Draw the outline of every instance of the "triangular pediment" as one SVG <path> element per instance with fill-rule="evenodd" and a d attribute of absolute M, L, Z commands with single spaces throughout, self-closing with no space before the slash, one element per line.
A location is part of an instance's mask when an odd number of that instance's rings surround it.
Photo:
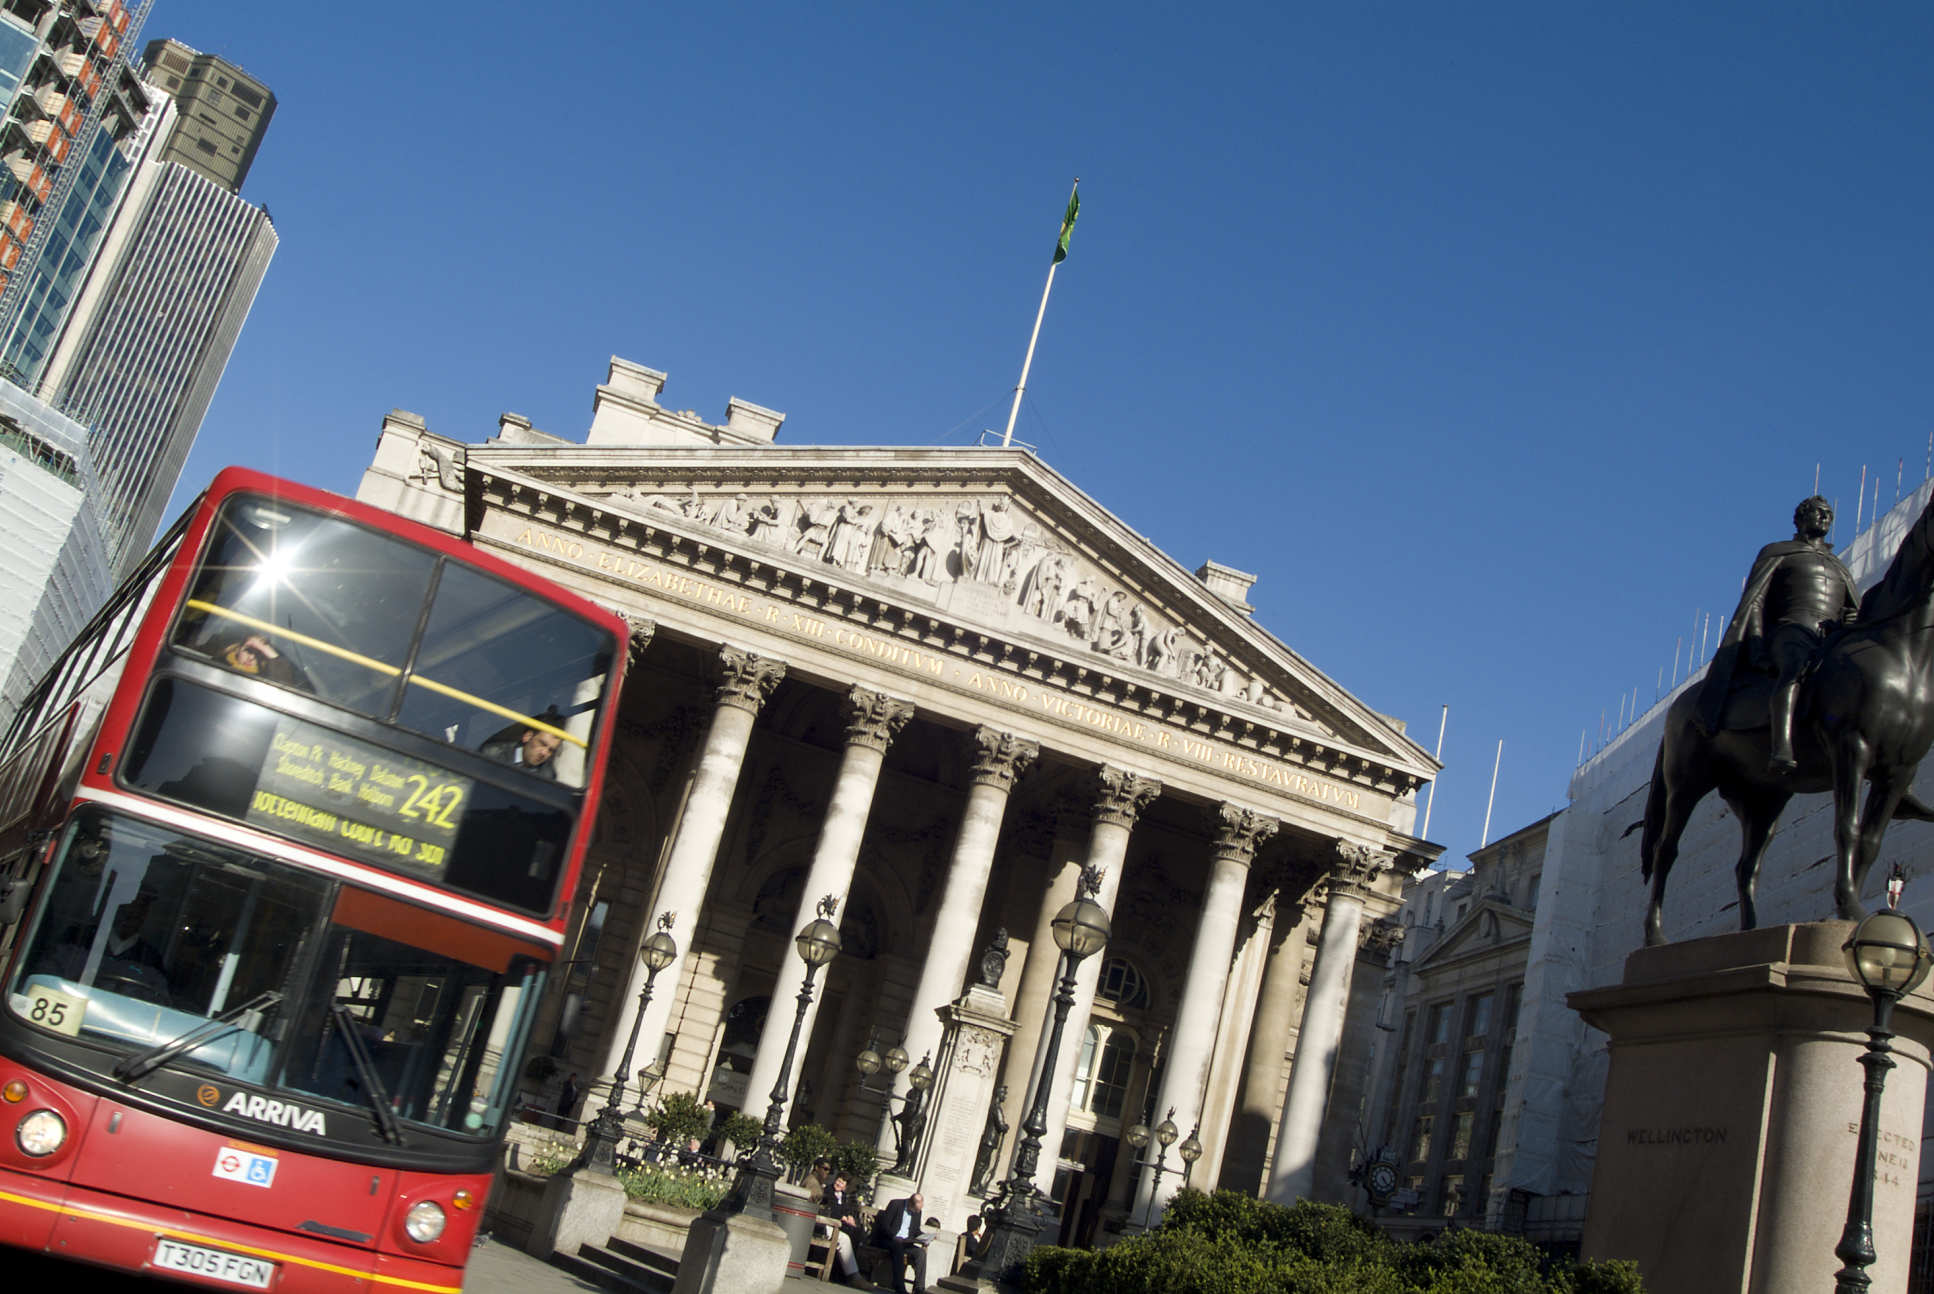
<path fill-rule="evenodd" d="M 1532 913 L 1511 905 L 1498 896 L 1492 895 L 1480 899 L 1446 931 L 1443 937 L 1417 960 L 1413 969 L 1422 973 L 1471 957 L 1491 953 L 1503 946 L 1528 939 L 1532 928 Z"/>
<path fill-rule="evenodd" d="M 1435 773 L 1436 763 L 1415 743 L 1029 452 L 991 449 L 703 449 L 563 445 L 483 445 L 468 449 L 468 471 L 518 479 L 666 531 L 886 603 L 928 609 L 1002 641 L 1072 659 L 1145 690 L 1198 699 L 1208 707 L 1373 761 L 1413 785 Z"/>

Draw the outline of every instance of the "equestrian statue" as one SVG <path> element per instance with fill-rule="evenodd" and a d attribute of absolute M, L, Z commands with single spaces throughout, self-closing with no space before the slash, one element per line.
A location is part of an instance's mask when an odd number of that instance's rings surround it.
<path fill-rule="evenodd" d="M 1861 918 L 1859 898 L 1889 822 L 1896 817 L 1934 822 L 1934 813 L 1909 792 L 1920 762 L 1934 742 L 1934 496 L 1907 533 L 1884 577 L 1859 599 L 1848 571 L 1826 542 L 1834 512 L 1817 494 L 1796 507 L 1794 539 L 1767 545 L 1758 555 L 1730 624 L 1700 686 L 1688 689 L 1669 707 L 1643 819 L 1642 873 L 1652 887 L 1645 925 L 1646 944 L 1662 944 L 1663 894 L 1683 832 L 1696 805 L 1715 789 L 1741 822 L 1741 849 L 1736 868 L 1742 930 L 1756 927 L 1756 875 L 1779 816 L 1793 795 L 1832 791 L 1835 817 L 1835 904 L 1842 919 Z"/>

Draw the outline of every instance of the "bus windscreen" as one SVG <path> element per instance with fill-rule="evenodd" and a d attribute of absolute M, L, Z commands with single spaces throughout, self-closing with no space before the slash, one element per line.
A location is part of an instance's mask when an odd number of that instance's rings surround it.
<path fill-rule="evenodd" d="M 238 496 L 222 506 L 174 634 L 174 646 L 226 668 L 511 764 L 531 777 L 581 788 L 594 717 L 614 660 L 615 644 L 607 632 L 510 583 L 345 520 L 257 496 Z"/>

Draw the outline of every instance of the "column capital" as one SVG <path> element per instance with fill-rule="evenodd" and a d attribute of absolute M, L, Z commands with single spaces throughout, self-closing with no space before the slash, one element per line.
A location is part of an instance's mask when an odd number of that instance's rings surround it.
<path fill-rule="evenodd" d="M 1390 954 L 1402 945 L 1404 932 L 1398 923 L 1387 918 L 1381 918 L 1364 924 L 1360 936 L 1360 954 L 1367 956 L 1380 963 L 1386 962 Z"/>
<path fill-rule="evenodd" d="M 1162 792 L 1160 781 L 1104 764 L 1098 771 L 1099 792 L 1093 809 L 1096 822 L 1132 828 L 1139 815 Z"/>
<path fill-rule="evenodd" d="M 1253 859 L 1256 849 L 1280 830 L 1280 820 L 1224 801 L 1219 807 L 1219 821 L 1214 840 L 1214 852 L 1217 859 L 1231 861 L 1247 866 Z"/>
<path fill-rule="evenodd" d="M 656 626 L 655 619 L 621 611 L 617 613 L 627 626 L 626 666 L 634 666 L 654 637 Z"/>
<path fill-rule="evenodd" d="M 915 709 L 911 704 L 860 686 L 855 686 L 848 695 L 843 707 L 846 722 L 845 743 L 884 752 L 893 739 L 912 717 Z"/>
<path fill-rule="evenodd" d="M 1360 842 L 1339 839 L 1334 842 L 1336 857 L 1328 875 L 1331 892 L 1354 893 L 1360 897 L 1367 895 L 1380 875 L 1392 867 L 1396 856 L 1393 851 L 1385 850 Z"/>
<path fill-rule="evenodd" d="M 972 781 L 975 786 L 985 785 L 1007 790 L 1024 774 L 1038 756 L 1038 743 L 981 725 L 974 732 L 976 751 L 972 766 Z"/>
<path fill-rule="evenodd" d="M 729 646 L 722 646 L 719 653 L 720 681 L 717 691 L 718 704 L 736 707 L 756 715 L 786 672 L 786 662 L 763 657 Z"/>

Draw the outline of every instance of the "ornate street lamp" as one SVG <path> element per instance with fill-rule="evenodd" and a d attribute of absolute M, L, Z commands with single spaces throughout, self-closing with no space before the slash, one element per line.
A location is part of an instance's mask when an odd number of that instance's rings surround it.
<path fill-rule="evenodd" d="M 675 913 L 667 912 L 659 917 L 657 930 L 644 941 L 639 950 L 639 957 L 648 975 L 639 995 L 638 1006 L 621 1059 L 613 1077 L 607 1101 L 590 1125 L 585 1144 L 572 1168 L 588 1166 L 594 1170 L 609 1173 L 613 1171 L 617 1144 L 623 1133 L 622 1103 L 641 1024 L 658 974 L 677 960 L 679 950 L 669 931 L 675 922 Z"/>
<path fill-rule="evenodd" d="M 979 1270 L 1010 1280 L 1051 1219 L 1051 1205 L 1033 1180 L 1048 1123 L 1047 1114 L 1062 1034 L 1075 997 L 1075 979 L 1079 963 L 1103 949 L 1110 935 L 1109 915 L 1094 899 L 1101 886 L 1100 868 L 1090 865 L 1084 868 L 1077 898 L 1064 906 L 1051 921 L 1052 935 L 1061 951 L 1063 970 L 1054 999 L 1055 1011 L 1029 1108 L 1012 1161 L 1011 1172 L 994 1209 L 990 1241 Z"/>
<path fill-rule="evenodd" d="M 1853 1179 L 1844 1230 L 1834 1255 L 1845 1264 L 1836 1275 L 1835 1294 L 1861 1294 L 1872 1283 L 1865 1269 L 1876 1260 L 1871 1226 L 1880 1106 L 1886 1074 L 1896 1063 L 1890 1058 L 1891 1016 L 1896 1002 L 1923 982 L 1934 963 L 1934 952 L 1912 918 L 1894 909 L 1899 897 L 1901 875 L 1898 864 L 1888 886 L 1888 908 L 1870 914 L 1857 925 L 1844 947 L 1850 971 L 1874 1001 L 1875 1015 L 1866 1051 L 1859 1059 L 1866 1072 L 1865 1091 Z"/>
<path fill-rule="evenodd" d="M 1184 1162 L 1182 1187 L 1187 1188 L 1194 1164 L 1203 1156 L 1204 1147 L 1199 1138 L 1199 1122 L 1178 1148 L 1178 1154 Z"/>
<path fill-rule="evenodd" d="M 1144 1211 L 1143 1228 L 1147 1227 L 1162 1178 L 1166 1175 L 1165 1158 L 1168 1147 L 1174 1144 L 1180 1134 L 1173 1120 L 1175 1109 L 1171 1106 L 1163 1120 L 1153 1132 L 1153 1138 L 1158 1144 L 1158 1159 L 1152 1163 L 1138 1159 L 1133 1166 L 1137 1170 L 1147 1168 L 1152 1169 L 1155 1179 Z M 1127 1137 L 1130 1145 L 1139 1152 L 1149 1144 L 1151 1137 L 1150 1129 L 1144 1124 L 1138 1123 L 1128 1130 Z"/>
<path fill-rule="evenodd" d="M 748 1214 L 771 1220 L 773 1192 L 781 1171 L 777 1155 L 783 1125 L 793 1063 L 807 1007 L 811 1001 L 814 977 L 818 969 L 833 960 L 840 951 L 840 935 L 831 918 L 836 914 L 839 898 L 829 894 L 817 904 L 819 915 L 795 937 L 795 946 L 806 967 L 792 1028 L 766 1114 L 762 1134 L 752 1155 L 741 1158 L 733 1187 L 720 1206 L 720 1212 Z"/>
<path fill-rule="evenodd" d="M 870 1042 L 856 1059 L 856 1065 L 861 1075 L 861 1091 L 871 1093 L 865 1082 L 884 1067 L 889 1077 L 885 1090 L 880 1094 L 882 1108 L 881 1119 L 882 1127 L 891 1120 L 891 1103 L 893 1099 L 893 1079 L 907 1068 L 910 1058 L 904 1048 L 896 1044 L 882 1056 Z"/>

